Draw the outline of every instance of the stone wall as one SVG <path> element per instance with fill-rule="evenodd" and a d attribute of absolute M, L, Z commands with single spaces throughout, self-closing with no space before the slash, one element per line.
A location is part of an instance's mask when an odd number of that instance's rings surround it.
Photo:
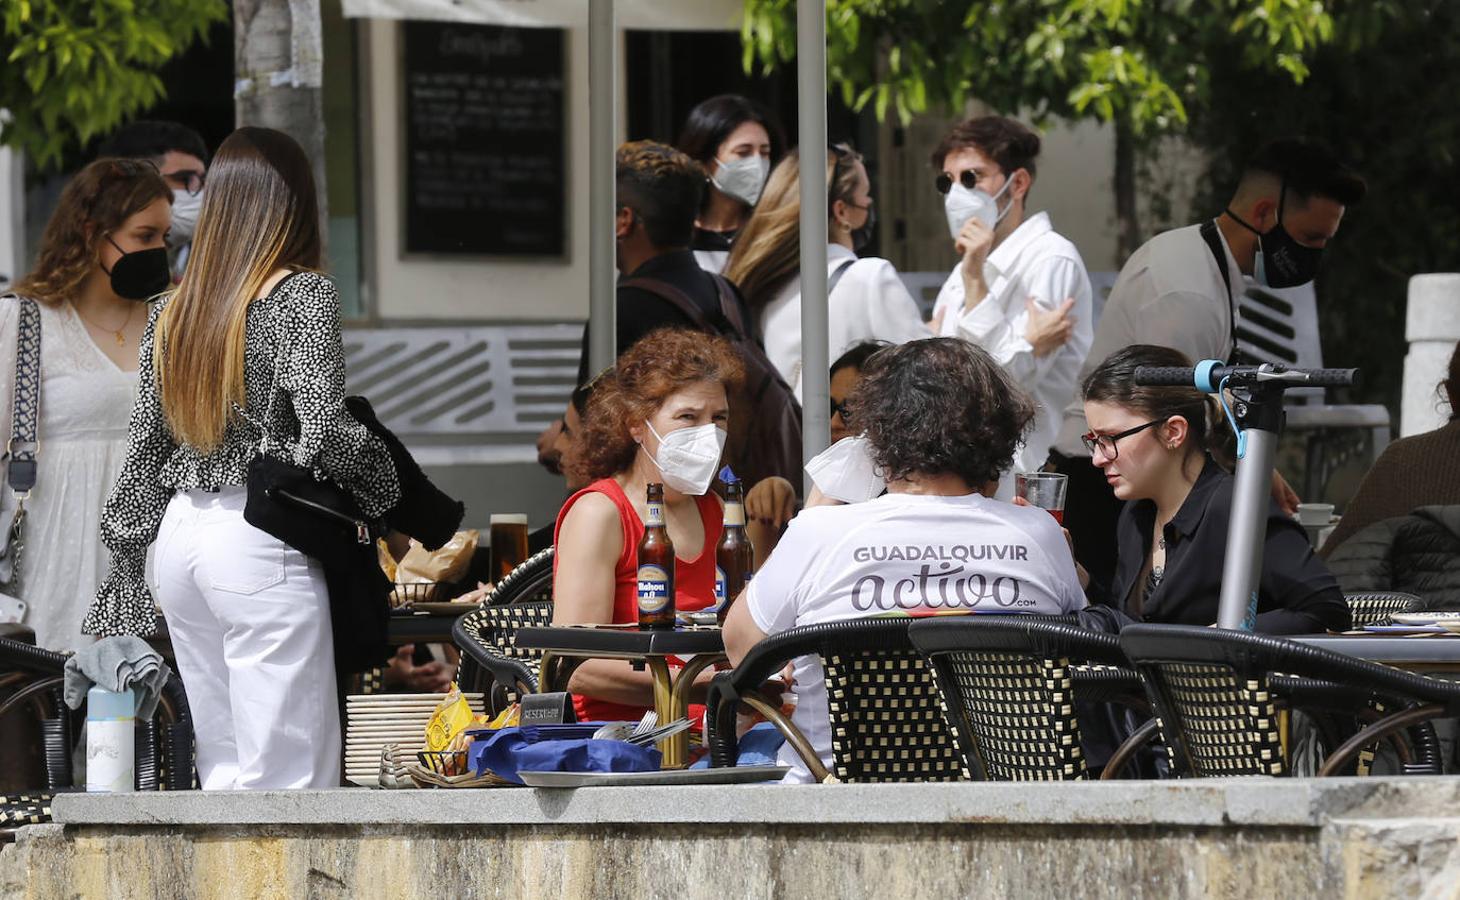
<path fill-rule="evenodd" d="M 1305 781 L 1261 780 L 1161 783 L 589 789 L 567 793 L 525 790 L 400 792 L 353 791 L 212 795 L 186 794 L 64 798 L 56 805 L 61 824 L 28 828 L 0 856 L 0 896 L 24 898 L 246 898 L 663 897 L 667 898 L 930 897 L 1200 898 L 1453 896 L 1460 887 L 1460 778 Z"/>

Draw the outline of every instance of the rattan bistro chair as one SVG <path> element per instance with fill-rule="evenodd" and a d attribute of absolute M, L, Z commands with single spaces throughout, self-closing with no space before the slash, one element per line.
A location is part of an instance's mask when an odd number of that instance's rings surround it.
<path fill-rule="evenodd" d="M 0 795 L 0 842 L 9 839 L 17 827 L 49 821 L 50 798 L 57 792 L 71 788 L 73 781 L 72 755 L 80 736 L 80 713 L 72 711 L 62 700 L 66 655 L 34 646 L 11 632 L 12 637 L 0 637 L 0 720 L 8 736 L 28 718 L 33 722 L 43 751 L 44 787 L 28 789 L 16 794 Z M 135 789 L 139 790 L 185 790 L 194 787 L 194 745 L 191 718 L 180 679 L 174 674 L 166 683 L 156 712 L 151 719 L 136 721 Z"/>
<path fill-rule="evenodd" d="M 909 618 L 853 620 L 799 627 L 770 637 L 758 644 L 734 670 L 717 675 L 708 690 L 706 719 L 713 766 L 733 766 L 736 758 L 735 716 L 738 703 L 743 701 L 777 725 L 817 781 L 870 782 L 951 781 L 969 778 L 944 722 L 931 672 L 908 638 Z M 830 772 L 797 726 L 755 691 L 796 656 L 819 655 L 825 672 L 833 758 Z"/>
<path fill-rule="evenodd" d="M 1077 701 L 1114 702 L 1149 714 L 1140 679 L 1127 662 L 1115 635 L 1022 616 L 984 616 L 926 618 L 913 624 L 908 633 L 914 646 L 932 666 L 945 715 L 966 768 L 987 781 L 1082 780 L 1088 777 L 1077 713 Z M 1114 778 L 1137 746 L 1154 733 L 1153 729 L 1141 731 L 1113 756 L 1102 777 Z"/>
<path fill-rule="evenodd" d="M 1397 592 L 1362 592 L 1364 593 L 1345 594 L 1344 598 L 1351 612 L 1353 628 L 1358 629 L 1368 625 L 1378 625 L 1389 624 L 1393 614 L 1423 611 L 1425 602 L 1419 597 L 1412 594 Z"/>
<path fill-rule="evenodd" d="M 1441 771 L 1439 746 L 1429 719 L 1460 715 L 1460 684 L 1427 677 L 1281 638 L 1221 629 L 1170 625 L 1131 625 L 1118 637 L 1123 651 L 1144 680 L 1175 772 L 1182 776 L 1211 777 L 1290 774 L 1281 743 L 1279 713 L 1285 709 L 1302 709 L 1372 721 L 1332 750 L 1317 773 L 1320 777 L 1348 773 L 1360 755 L 1385 740 L 1394 741 L 1407 774 L 1437 774 Z"/>
<path fill-rule="evenodd" d="M 462 652 L 458 681 L 464 690 L 490 692 L 488 707 L 516 701 L 519 682 L 535 691 L 537 674 L 534 666 L 541 655 L 533 651 L 518 651 L 513 640 L 516 628 L 528 625 L 545 625 L 551 622 L 554 549 L 549 547 L 530 557 L 501 580 L 478 608 L 458 619 L 452 628 L 453 642 Z"/>

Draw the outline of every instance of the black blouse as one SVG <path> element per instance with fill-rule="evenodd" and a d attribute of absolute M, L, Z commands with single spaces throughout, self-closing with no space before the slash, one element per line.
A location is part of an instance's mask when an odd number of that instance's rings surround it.
<path fill-rule="evenodd" d="M 1209 458 L 1184 504 L 1164 530 L 1166 563 L 1161 581 L 1142 601 L 1139 618 L 1145 622 L 1206 626 L 1217 621 L 1234 479 Z M 1335 579 L 1312 549 L 1305 531 L 1272 501 L 1269 508 L 1255 630 L 1271 634 L 1297 634 L 1347 630 L 1351 625 L 1351 614 Z M 1126 601 L 1144 569 L 1152 538 L 1156 509 L 1153 501 L 1144 500 L 1125 504 L 1117 528 L 1118 555 L 1111 602 L 1128 612 Z"/>
<path fill-rule="evenodd" d="M 400 497 L 399 478 L 385 444 L 346 412 L 344 405 L 345 371 L 337 292 L 327 277 L 311 271 L 286 276 L 267 297 L 250 303 L 245 329 L 245 407 L 228 422 L 221 445 L 209 453 L 175 441 L 162 410 L 153 361 L 155 325 L 170 296 L 153 304 L 139 350 L 139 391 L 130 422 L 126 458 L 102 514 L 101 536 L 110 553 L 111 567 L 83 624 L 83 631 L 92 635 L 152 634 L 155 628 L 154 605 L 144 574 L 147 547 L 153 542 L 169 502 L 177 490 L 245 485 L 248 464 L 261 450 L 313 470 L 317 478 L 330 478 L 352 494 L 366 515 L 378 517 L 394 506 Z"/>

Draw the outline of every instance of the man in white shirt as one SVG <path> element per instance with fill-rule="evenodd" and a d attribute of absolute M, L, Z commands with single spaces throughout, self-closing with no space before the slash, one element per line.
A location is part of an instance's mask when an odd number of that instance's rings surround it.
<path fill-rule="evenodd" d="M 1034 412 L 1032 403 L 987 352 L 963 340 L 935 338 L 886 349 L 872 356 L 849 403 L 852 420 L 862 429 L 877 469 L 887 475 L 887 494 L 858 504 L 818 506 L 819 494 L 790 524 L 785 535 L 728 614 L 723 633 L 731 662 L 738 664 L 758 641 L 796 626 L 885 615 L 929 615 L 937 613 L 1067 613 L 1086 606 L 1070 549 L 1057 522 L 1045 510 L 995 501 L 977 492 L 1007 468 Z M 794 661 L 795 723 L 829 766 L 831 750 L 824 676 L 818 658 L 807 656 Z M 780 760 L 793 767 L 788 782 L 807 782 L 810 773 L 788 746 Z"/>
<path fill-rule="evenodd" d="M 986 115 L 958 124 L 941 142 L 932 157 L 956 249 L 963 258 L 943 286 L 935 304 L 934 321 L 940 335 L 966 339 L 986 349 L 1034 399 L 1038 411 L 1026 442 L 1015 457 L 1013 471 L 1035 471 L 1044 465 L 1059 428 L 1062 411 L 1076 396 L 1079 371 L 1089 349 L 1093 333 L 1091 285 L 1082 259 L 1074 244 L 1054 231 L 1047 212 L 1027 215 L 1026 205 L 1035 177 L 1041 138 L 1015 119 Z M 1005 477 L 1000 487 L 1000 498 L 1012 496 L 1012 478 Z"/>
<path fill-rule="evenodd" d="M 1336 233 L 1346 208 L 1359 203 L 1365 192 L 1365 182 L 1322 145 L 1299 139 L 1283 139 L 1267 143 L 1247 164 L 1229 206 L 1213 220 L 1158 234 L 1135 252 L 1122 269 L 1106 303 L 1087 359 L 1079 374 L 1080 383 L 1111 354 L 1132 344 L 1153 344 L 1177 349 L 1193 360 L 1234 358 L 1238 350 L 1233 318 L 1249 275 L 1261 286 L 1292 287 L 1312 281 L 1323 249 Z M 1073 535 L 1078 558 L 1096 581 L 1107 584 L 1114 565 L 1114 524 L 1120 508 L 1101 472 L 1091 465 L 1080 438 L 1087 430 L 1080 396 L 1067 405 L 1052 458 L 1057 470 L 1069 476 L 1065 523 Z M 1284 507 L 1295 508 L 1298 497 L 1275 472 L 1274 495 Z"/>

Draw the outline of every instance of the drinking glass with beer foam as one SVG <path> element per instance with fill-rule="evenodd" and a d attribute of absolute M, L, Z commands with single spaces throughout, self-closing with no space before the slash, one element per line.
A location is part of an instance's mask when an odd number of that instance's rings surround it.
<path fill-rule="evenodd" d="M 1066 475 L 1058 473 L 1034 472 L 1030 473 L 1017 473 L 1015 495 L 1024 499 L 1029 505 L 1043 508 L 1062 524 L 1068 483 Z"/>
<path fill-rule="evenodd" d="M 491 565 L 497 583 L 528 558 L 528 520 L 526 514 L 492 514 L 490 518 Z"/>

